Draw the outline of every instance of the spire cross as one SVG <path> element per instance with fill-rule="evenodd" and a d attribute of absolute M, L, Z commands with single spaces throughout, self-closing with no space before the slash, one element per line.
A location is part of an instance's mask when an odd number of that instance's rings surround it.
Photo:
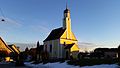
<path fill-rule="evenodd" d="M 66 3 L 66 10 L 67 8 L 67 1 Z"/>
<path fill-rule="evenodd" d="M 66 0 L 66 9 L 68 9 L 68 1 Z"/>

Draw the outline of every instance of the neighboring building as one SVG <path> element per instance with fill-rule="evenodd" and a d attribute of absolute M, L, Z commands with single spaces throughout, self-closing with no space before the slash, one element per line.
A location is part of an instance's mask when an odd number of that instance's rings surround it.
<path fill-rule="evenodd" d="M 41 60 L 42 58 L 43 49 L 43 45 L 39 45 L 39 47 L 37 46 L 36 48 L 32 48 L 26 52 L 29 54 L 27 55 L 31 56 L 32 60 Z"/>
<path fill-rule="evenodd" d="M 36 58 L 36 48 L 31 48 L 28 52 L 28 53 L 31 57 L 32 60 L 35 60 Z"/>
<path fill-rule="evenodd" d="M 13 53 L 13 50 L 5 43 L 1 37 L 0 38 L 0 53 L 1 51 L 5 53 L 6 56 L 9 56 L 12 51 Z"/>
<path fill-rule="evenodd" d="M 14 45 L 9 45 L 9 46 L 5 43 L 1 37 L 0 38 L 0 57 L 4 57 L 6 60 L 7 61 L 11 61 L 10 57 L 14 57 L 20 53 L 20 50 L 13 44 Z"/>
<path fill-rule="evenodd" d="M 20 54 L 20 51 L 18 47 L 17 48 L 15 44 L 10 44 L 12 45 L 8 45 L 13 51 L 15 54 Z"/>
<path fill-rule="evenodd" d="M 71 20 L 70 15 L 70 11 L 66 6 L 66 9 L 64 11 L 63 26 L 59 28 L 55 29 L 53 29 L 47 38 L 43 41 L 44 43 L 44 51 L 47 51 L 49 53 L 49 57 L 52 58 L 68 58 L 71 56 L 69 55 L 74 55 L 78 53 L 79 51 L 78 42 L 74 34 L 71 29 Z"/>
<path fill-rule="evenodd" d="M 96 48 L 94 51 L 94 53 L 98 53 L 102 55 L 100 56 L 103 58 L 118 58 L 118 55 L 117 48 Z"/>

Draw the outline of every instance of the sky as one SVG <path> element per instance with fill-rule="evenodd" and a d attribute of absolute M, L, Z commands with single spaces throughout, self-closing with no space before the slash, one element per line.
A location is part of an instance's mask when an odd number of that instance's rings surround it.
<path fill-rule="evenodd" d="M 0 22 L 0 37 L 2 37 L 6 42 L 25 43 L 35 43 L 39 40 L 42 44 L 42 42 L 48 35 L 51 31 L 53 29 L 57 28 L 62 27 L 63 15 L 63 11 L 65 10 L 66 6 L 66 1 L 68 4 L 68 8 L 70 9 L 71 15 L 72 30 L 74 33 L 76 37 L 79 42 L 84 42 L 88 44 L 96 44 L 96 46 L 101 47 L 118 47 L 118 46 L 120 43 L 120 0 L 0 0 L 0 7 L 4 15 L 5 22 L 1 21 Z M 0 11 L 0 19 L 4 18 L 3 17 L 2 13 Z"/>

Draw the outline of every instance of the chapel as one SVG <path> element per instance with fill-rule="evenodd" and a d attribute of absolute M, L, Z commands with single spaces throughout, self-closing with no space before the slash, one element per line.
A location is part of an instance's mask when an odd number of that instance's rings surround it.
<path fill-rule="evenodd" d="M 63 20 L 63 26 L 59 28 L 53 29 L 48 36 L 43 42 L 44 42 L 44 51 L 47 51 L 49 53 L 49 57 L 52 58 L 70 58 L 70 56 L 77 56 L 78 51 L 79 53 L 78 41 L 75 36 L 71 29 L 71 22 L 70 11 L 67 6 L 65 10 L 64 9 Z"/>

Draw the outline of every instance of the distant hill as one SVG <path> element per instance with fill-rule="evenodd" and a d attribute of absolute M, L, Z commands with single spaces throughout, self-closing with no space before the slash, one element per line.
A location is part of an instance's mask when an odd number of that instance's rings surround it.
<path fill-rule="evenodd" d="M 7 42 L 8 46 L 10 44 L 14 44 L 18 47 L 20 47 L 20 50 L 23 51 L 24 51 L 26 47 L 30 48 L 28 49 L 36 47 L 36 44 L 32 43 L 15 43 Z"/>
<path fill-rule="evenodd" d="M 100 46 L 101 45 L 99 45 L 92 43 L 82 42 L 78 42 L 80 50 L 81 51 L 92 51 L 96 48 Z"/>
<path fill-rule="evenodd" d="M 77 43 L 79 44 L 80 51 L 91 51 L 95 49 L 96 47 L 101 46 L 93 43 L 81 42 Z M 32 43 L 15 43 L 7 42 L 8 46 L 10 44 L 14 44 L 19 47 L 20 47 L 20 50 L 23 51 L 24 51 L 26 47 L 30 48 L 28 49 L 36 47 L 36 44 Z"/>

